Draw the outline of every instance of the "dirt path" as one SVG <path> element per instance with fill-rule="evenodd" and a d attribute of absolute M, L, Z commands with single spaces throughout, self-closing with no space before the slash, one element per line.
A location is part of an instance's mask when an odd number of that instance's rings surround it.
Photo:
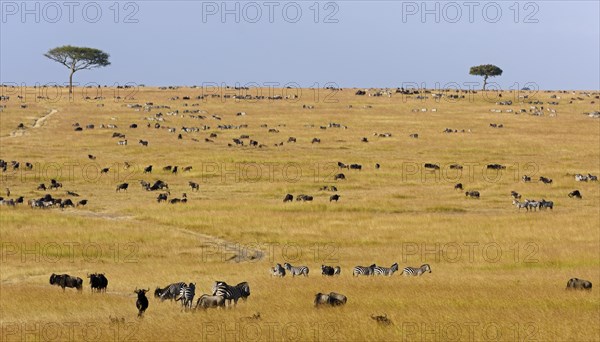
<path fill-rule="evenodd" d="M 49 113 L 37 119 L 36 120 L 31 128 L 38 128 L 43 127 L 47 119 L 51 117 L 53 115 L 59 111 L 55 109 L 52 109 Z M 5 137 L 20 137 L 26 135 L 26 130 L 24 129 L 20 129 L 13 131 L 7 136 Z"/>

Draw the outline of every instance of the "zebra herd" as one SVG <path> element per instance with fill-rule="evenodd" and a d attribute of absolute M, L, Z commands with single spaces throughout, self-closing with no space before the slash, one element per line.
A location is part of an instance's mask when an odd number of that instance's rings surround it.
<path fill-rule="evenodd" d="M 363 266 L 356 266 L 353 270 L 353 276 L 371 276 L 375 275 L 390 276 L 400 269 L 397 263 L 394 263 L 390 268 L 379 266 L 373 264 L 367 267 Z M 432 273 L 431 268 L 429 264 L 424 264 L 419 267 L 405 267 L 399 275 L 412 276 L 420 276 L 425 272 Z"/>
<path fill-rule="evenodd" d="M 353 276 L 371 276 L 376 275 L 387 276 L 391 276 L 400 269 L 398 263 L 394 263 L 389 267 L 378 266 L 375 264 L 368 266 L 356 266 L 353 270 Z M 272 276 L 283 277 L 286 275 L 286 271 L 294 277 L 298 275 L 308 276 L 309 272 L 309 268 L 306 266 L 293 266 L 286 262 L 283 266 L 278 263 L 275 266 L 270 268 L 269 272 Z M 419 276 L 426 272 L 431 273 L 431 268 L 429 264 L 424 264 L 419 267 L 405 267 L 400 274 L 403 274 L 409 276 Z M 333 266 L 322 265 L 321 268 L 323 276 L 334 276 L 342 274 L 340 266 L 333 267 Z"/>
<path fill-rule="evenodd" d="M 196 292 L 196 287 L 195 283 L 178 282 L 170 284 L 163 288 L 157 287 L 154 293 L 155 298 L 160 299 L 161 302 L 167 299 L 177 302 L 180 301 L 184 310 L 201 308 L 205 309 L 213 307 L 224 307 L 227 301 L 231 307 L 231 301 L 235 306 L 240 298 L 245 301 L 250 295 L 250 288 L 247 282 L 240 283 L 234 286 L 230 285 L 223 281 L 216 281 L 212 287 L 212 295 L 206 294 L 201 295 L 197 300 L 194 307 L 193 302 Z"/>

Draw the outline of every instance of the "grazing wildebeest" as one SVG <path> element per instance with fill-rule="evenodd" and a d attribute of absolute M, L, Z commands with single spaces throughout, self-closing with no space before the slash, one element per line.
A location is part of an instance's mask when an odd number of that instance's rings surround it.
<path fill-rule="evenodd" d="M 199 191 L 199 184 L 192 181 L 188 181 L 190 182 L 188 183 L 191 188 L 192 191 Z"/>
<path fill-rule="evenodd" d="M 149 142 L 145 140 L 141 140 L 140 138 L 139 143 L 140 144 L 143 146 L 146 146 L 147 147 L 149 143 L 147 143 Z"/>
<path fill-rule="evenodd" d="M 97 274 L 99 273 L 96 273 L 92 274 L 88 274 L 86 277 L 90 279 L 90 284 L 91 290 L 92 292 L 96 291 L 97 292 L 106 292 L 108 284 L 108 280 L 107 279 L 103 273 Z"/>
<path fill-rule="evenodd" d="M 477 191 L 466 191 L 465 194 L 465 196 L 473 198 L 478 198 L 476 199 L 480 198 L 480 193 Z"/>
<path fill-rule="evenodd" d="M 431 163 L 426 163 L 425 162 L 424 167 L 428 169 L 438 170 L 440 169 L 439 165 Z"/>
<path fill-rule="evenodd" d="M 346 178 L 344 174 L 343 173 L 339 173 L 339 174 L 334 175 L 334 180 L 345 180 Z"/>
<path fill-rule="evenodd" d="M 311 142 L 312 144 L 316 143 L 320 143 L 322 141 L 318 138 L 313 138 Z"/>
<path fill-rule="evenodd" d="M 118 184 L 116 188 L 116 192 L 121 192 L 119 191 L 123 190 L 127 191 L 128 187 L 128 183 L 121 183 L 123 184 Z"/>
<path fill-rule="evenodd" d="M 167 189 L 169 188 L 167 184 L 167 183 L 164 182 L 160 180 L 158 180 L 150 187 L 150 191 L 162 190 L 166 188 Z"/>
<path fill-rule="evenodd" d="M 552 183 L 552 179 L 541 176 L 539 179 L 539 181 L 543 182 L 545 184 L 550 184 Z"/>
<path fill-rule="evenodd" d="M 83 206 L 87 205 L 88 201 L 87 199 L 82 199 L 84 200 L 80 200 L 77 204 L 77 206 Z"/>
<path fill-rule="evenodd" d="M 163 171 L 171 171 L 172 167 L 173 166 L 170 165 L 163 167 Z"/>
<path fill-rule="evenodd" d="M 494 170 L 506 169 L 506 166 L 498 164 L 488 164 L 487 167 L 487 169 L 496 169 Z"/>
<path fill-rule="evenodd" d="M 187 172 L 191 171 L 193 167 L 191 166 L 186 166 L 185 168 L 184 166 L 183 172 Z"/>
<path fill-rule="evenodd" d="M 450 167 L 450 169 L 463 169 L 463 166 L 458 164 L 451 164 Z"/>
<path fill-rule="evenodd" d="M 171 172 L 174 174 L 176 174 L 178 171 L 178 166 L 175 166 L 173 167 Z"/>
<path fill-rule="evenodd" d="M 339 168 L 349 168 L 349 166 L 343 163 L 338 161 L 337 164 Z"/>
<path fill-rule="evenodd" d="M 331 196 L 330 195 L 329 201 L 332 202 L 330 201 L 334 201 L 338 202 L 338 201 L 341 196 L 342 195 L 335 194 Z"/>
<path fill-rule="evenodd" d="M 594 175 L 590 174 L 589 173 L 587 177 L 589 181 L 598 181 L 598 177 Z"/>
<path fill-rule="evenodd" d="M 352 164 L 348 167 L 351 169 L 360 170 L 358 171 L 362 170 L 362 165 L 358 164 Z"/>
<path fill-rule="evenodd" d="M 511 191 L 511 197 L 514 199 L 520 199 L 522 196 L 518 193 L 515 191 Z"/>
<path fill-rule="evenodd" d="M 286 275 L 286 271 L 284 267 L 281 264 L 277 263 L 274 267 L 270 268 L 270 272 L 272 276 L 284 277 Z"/>
<path fill-rule="evenodd" d="M 286 194 L 286 195 L 283 200 L 284 204 L 285 202 L 289 202 L 293 201 L 293 195 L 291 194 Z"/>
<path fill-rule="evenodd" d="M 531 181 L 531 177 L 526 175 L 525 174 L 522 178 L 523 182 L 529 182 Z"/>
<path fill-rule="evenodd" d="M 47 189 L 44 183 L 39 183 L 41 184 L 37 187 L 37 191 L 38 190 L 44 191 L 47 190 Z"/>
<path fill-rule="evenodd" d="M 566 288 L 568 290 L 586 290 L 590 291 L 592 288 L 592 283 L 589 281 L 581 279 L 575 278 L 571 278 L 568 282 Z"/>
<path fill-rule="evenodd" d="M 296 201 L 302 201 L 306 202 L 307 201 L 311 201 L 313 200 L 313 196 L 302 194 L 301 194 L 296 197 Z"/>
<path fill-rule="evenodd" d="M 575 190 L 571 192 L 567 195 L 571 198 L 576 198 L 581 199 L 582 197 L 582 196 L 579 190 Z"/>
<path fill-rule="evenodd" d="M 110 168 L 102 168 L 100 173 L 103 174 L 105 174 L 109 172 Z"/>
<path fill-rule="evenodd" d="M 334 268 L 330 266 L 322 265 L 321 267 L 322 271 L 322 275 L 325 276 L 333 276 L 335 272 L 335 270 Z"/>
<path fill-rule="evenodd" d="M 159 203 L 164 201 L 166 202 L 168 198 L 168 194 L 166 193 L 162 193 L 157 196 L 157 202 Z"/>
<path fill-rule="evenodd" d="M 81 196 L 80 195 L 76 193 L 71 191 L 67 191 L 67 194 L 71 196 L 77 197 Z"/>
<path fill-rule="evenodd" d="M 67 199 L 63 201 L 62 201 L 60 205 L 60 208 L 64 208 L 63 209 L 67 207 L 74 207 L 74 204 L 71 199 Z"/>
<path fill-rule="evenodd" d="M 62 188 L 62 183 L 59 182 L 54 179 L 51 179 L 51 183 L 49 188 L 51 189 L 55 189 Z"/>
<path fill-rule="evenodd" d="M 213 296 L 206 294 L 204 294 L 198 298 L 195 308 L 197 309 L 200 308 L 205 309 L 212 308 L 225 307 L 225 298 L 222 296 Z"/>
<path fill-rule="evenodd" d="M 149 303 L 147 298 L 145 294 L 150 290 L 148 289 L 142 289 L 138 290 L 137 287 L 134 291 L 137 295 L 136 307 L 138 310 L 138 318 L 141 318 L 144 313 L 148 307 Z"/>
<path fill-rule="evenodd" d="M 64 292 L 66 287 L 75 288 L 79 291 L 83 290 L 82 289 L 83 281 L 80 277 L 74 277 L 67 274 L 62 274 L 58 275 L 53 273 L 51 276 L 49 281 L 51 285 L 60 286 Z"/>
<path fill-rule="evenodd" d="M 461 183 L 457 183 L 454 187 L 455 190 L 463 190 L 463 184 Z"/>
<path fill-rule="evenodd" d="M 96 158 L 96 156 L 89 154 L 88 153 L 88 158 L 91 160 L 95 160 Z"/>
<path fill-rule="evenodd" d="M 154 166 L 150 165 L 146 167 L 145 167 L 143 172 L 144 174 L 147 173 L 151 173 L 152 171 L 152 167 Z"/>
<path fill-rule="evenodd" d="M 337 306 L 346 304 L 347 300 L 347 298 L 346 296 L 335 292 L 331 292 L 329 295 L 329 299 L 330 303 L 329 304 L 333 306 Z"/>

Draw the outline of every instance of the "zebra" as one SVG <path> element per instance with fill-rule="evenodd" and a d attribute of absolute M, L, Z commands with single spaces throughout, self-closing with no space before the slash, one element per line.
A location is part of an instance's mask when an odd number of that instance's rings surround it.
<path fill-rule="evenodd" d="M 180 293 L 182 288 L 186 286 L 186 283 L 182 282 L 176 282 L 178 283 L 173 283 L 169 285 L 163 289 L 157 288 L 155 291 L 155 297 L 161 299 L 159 300 L 163 301 L 166 299 L 174 300 Z"/>
<path fill-rule="evenodd" d="M 390 268 L 383 267 L 379 266 L 376 266 L 374 269 L 374 275 L 380 275 L 389 276 L 393 275 L 394 272 L 398 271 L 399 268 L 398 263 L 393 263 Z"/>
<path fill-rule="evenodd" d="M 288 270 L 291 274 L 293 277 L 297 275 L 301 275 L 308 276 L 309 272 L 309 268 L 306 266 L 299 266 L 295 267 L 288 263 L 284 263 L 284 268 Z"/>
<path fill-rule="evenodd" d="M 526 202 L 529 208 L 534 211 L 540 207 L 540 202 L 533 200 L 526 200 Z"/>
<path fill-rule="evenodd" d="M 245 301 L 250 295 L 250 288 L 248 282 L 243 282 L 238 284 L 234 286 L 229 285 L 225 282 L 221 281 L 216 281 L 212 289 L 213 291 L 212 296 L 222 296 L 229 301 L 230 306 L 233 299 L 235 305 L 237 305 L 237 301 L 241 298 Z"/>
<path fill-rule="evenodd" d="M 190 283 L 190 284 L 186 286 L 185 284 L 181 287 L 179 295 L 179 298 L 176 299 L 176 301 L 182 301 L 182 306 L 185 308 L 192 308 L 193 300 L 193 299 L 195 295 L 195 285 L 194 283 Z"/>
<path fill-rule="evenodd" d="M 423 264 L 421 267 L 417 268 L 412 267 L 408 267 L 404 268 L 401 274 L 403 274 L 407 276 L 419 276 L 428 271 L 430 273 L 431 273 L 431 269 L 429 265 L 430 264 Z"/>
<path fill-rule="evenodd" d="M 374 269 L 377 267 L 376 264 L 373 264 L 367 267 L 362 266 L 358 266 L 354 267 L 353 272 L 353 276 L 366 275 L 373 275 L 374 273 Z"/>
<path fill-rule="evenodd" d="M 517 199 L 513 200 L 513 205 L 514 205 L 520 210 L 521 208 L 525 208 L 528 212 L 529 208 L 529 202 L 525 201 L 526 202 L 519 202 L 520 201 L 516 200 Z"/>

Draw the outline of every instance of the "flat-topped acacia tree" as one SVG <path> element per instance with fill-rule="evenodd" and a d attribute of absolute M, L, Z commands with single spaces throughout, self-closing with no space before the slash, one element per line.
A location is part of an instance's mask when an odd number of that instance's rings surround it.
<path fill-rule="evenodd" d="M 72 84 L 73 74 L 78 71 L 81 70 L 91 69 L 110 65 L 109 58 L 109 54 L 97 49 L 85 47 L 78 47 L 67 45 L 49 50 L 44 56 L 65 66 L 70 69 L 69 84 L 69 94 L 72 94 Z"/>
<path fill-rule="evenodd" d="M 486 87 L 488 77 L 493 77 L 502 75 L 503 72 L 504 71 L 495 65 L 487 64 L 485 65 L 474 66 L 470 68 L 470 75 L 481 76 L 485 77 L 484 78 L 483 88 L 484 92 Z"/>

